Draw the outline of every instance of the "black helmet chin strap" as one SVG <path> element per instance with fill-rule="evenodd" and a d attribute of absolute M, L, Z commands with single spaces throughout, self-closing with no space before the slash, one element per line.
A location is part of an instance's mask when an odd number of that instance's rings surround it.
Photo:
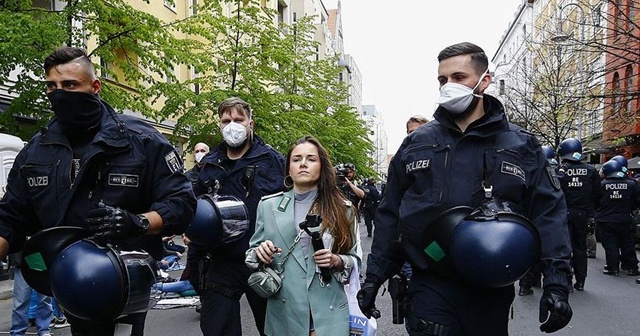
<path fill-rule="evenodd" d="M 484 190 L 485 199 L 487 200 L 491 200 L 493 198 L 492 194 L 492 190 L 493 188 L 489 181 L 487 165 L 487 152 L 485 151 L 483 155 L 483 177 L 482 186 Z"/>

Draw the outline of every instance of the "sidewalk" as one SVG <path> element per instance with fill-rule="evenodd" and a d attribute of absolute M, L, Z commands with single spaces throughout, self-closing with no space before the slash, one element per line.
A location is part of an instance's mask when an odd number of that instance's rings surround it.
<path fill-rule="evenodd" d="M 4 280 L 0 281 L 0 300 L 4 300 L 11 299 L 12 297 L 13 284 L 13 280 Z"/>

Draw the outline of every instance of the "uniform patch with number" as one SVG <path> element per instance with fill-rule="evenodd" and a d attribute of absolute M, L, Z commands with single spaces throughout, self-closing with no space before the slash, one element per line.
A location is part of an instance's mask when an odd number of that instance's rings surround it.
<path fill-rule="evenodd" d="M 509 162 L 503 161 L 501 165 L 501 173 L 506 174 L 507 174 L 519 177 L 524 181 L 526 181 L 525 173 L 524 170 L 515 164 Z"/>
<path fill-rule="evenodd" d="M 552 185 L 556 190 L 560 190 L 561 189 L 561 185 L 557 175 L 556 170 L 552 167 L 546 167 L 548 177 Z"/>
<path fill-rule="evenodd" d="M 108 184 L 112 186 L 137 187 L 139 186 L 139 175 L 121 174 L 109 174 L 108 179 Z"/>
<path fill-rule="evenodd" d="M 174 173 L 182 170 L 182 166 L 175 152 L 171 152 L 165 156 L 165 160 L 171 172 Z"/>

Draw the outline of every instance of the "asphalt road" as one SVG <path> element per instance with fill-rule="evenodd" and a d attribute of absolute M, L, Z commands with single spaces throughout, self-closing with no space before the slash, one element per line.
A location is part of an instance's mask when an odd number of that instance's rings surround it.
<path fill-rule="evenodd" d="M 552 335 L 561 336 L 585 336 L 596 335 L 619 336 L 640 336 L 640 285 L 635 284 L 635 277 L 624 275 L 614 277 L 602 274 L 604 252 L 599 245 L 598 259 L 589 259 L 589 272 L 584 292 L 573 292 L 569 298 L 574 312 L 573 321 L 564 329 Z M 199 327 L 199 316 L 193 308 L 177 308 L 166 310 L 153 309 L 149 312 L 145 329 L 146 335 L 182 335 L 186 336 L 201 335 Z M 522 336 L 545 335 L 538 330 L 538 305 L 541 293 L 541 289 L 535 289 L 534 295 L 522 297 L 516 295 L 509 329 L 512 336 Z M 378 298 L 377 303 L 383 315 L 378 321 L 380 336 L 406 335 L 403 325 L 392 325 L 390 299 L 388 293 Z M 0 335 L 9 333 L 12 300 L 2 300 L 0 304 Z M 245 300 L 241 299 L 244 336 L 257 335 L 250 310 Z M 365 234 L 362 238 L 363 249 L 366 255 L 370 248 L 371 238 L 367 238 Z M 70 335 L 69 328 L 53 330 L 54 335 L 63 336 Z M 363 225 L 361 232 L 366 232 Z M 124 331 L 118 335 L 125 335 Z M 35 331 L 31 327 L 30 332 Z"/>

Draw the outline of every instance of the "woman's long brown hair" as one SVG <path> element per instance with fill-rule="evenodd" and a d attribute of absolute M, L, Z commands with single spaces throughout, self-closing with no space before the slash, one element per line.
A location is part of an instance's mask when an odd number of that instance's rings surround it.
<path fill-rule="evenodd" d="M 318 190 L 317 197 L 314 203 L 318 208 L 323 221 L 322 224 L 323 230 L 327 230 L 334 237 L 335 241 L 332 253 L 347 254 L 355 243 L 355 233 L 352 227 L 353 217 L 355 213 L 354 205 L 352 205 L 351 218 L 347 218 L 345 198 L 337 186 L 337 181 L 336 174 L 327 151 L 315 137 L 308 135 L 297 140 L 289 149 L 287 156 L 285 171 L 289 174 L 291 156 L 293 149 L 297 146 L 307 142 L 312 144 L 317 147 L 321 165 L 320 177 L 318 183 Z"/>

